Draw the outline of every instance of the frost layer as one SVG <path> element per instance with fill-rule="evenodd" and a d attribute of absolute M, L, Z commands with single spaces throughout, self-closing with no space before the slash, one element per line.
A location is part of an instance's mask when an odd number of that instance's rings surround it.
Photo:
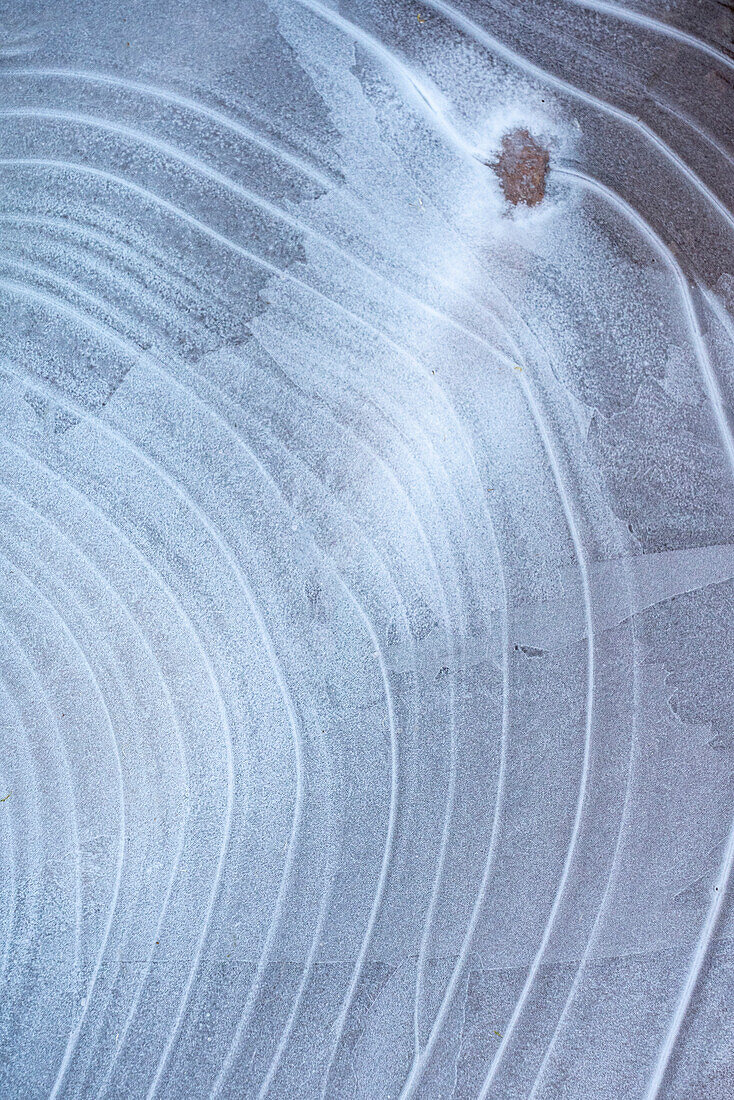
<path fill-rule="evenodd" d="M 599 0 L 324 3 L 314 0 L 1 2 L 0 37 L 0 652 L 0 1092 L 4 1098 L 281 1098 L 285 1100 L 730 1098 L 732 1083 L 732 628 L 733 526 L 732 14 L 691 4 L 624 6 Z M 533 140 L 536 202 L 513 202 L 495 167 L 518 132 Z"/>

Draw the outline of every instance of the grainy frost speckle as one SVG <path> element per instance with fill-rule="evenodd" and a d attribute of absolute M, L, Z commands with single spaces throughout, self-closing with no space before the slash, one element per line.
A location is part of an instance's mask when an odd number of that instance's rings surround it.
<path fill-rule="evenodd" d="M 606 0 L 338 0 L 0 1 L 0 1096 L 10 1099 L 265 1100 L 722 1100 L 733 1095 L 734 581 L 734 15 L 727 5 Z"/>

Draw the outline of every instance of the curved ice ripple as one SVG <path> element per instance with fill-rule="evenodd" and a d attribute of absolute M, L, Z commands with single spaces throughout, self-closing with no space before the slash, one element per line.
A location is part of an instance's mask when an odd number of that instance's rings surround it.
<path fill-rule="evenodd" d="M 630 5 L 603 0 L 422 0 L 422 4 L 311 0 L 42 5 L 0 4 L 0 658 L 0 1090 L 5 1097 L 274 1098 L 721 1098 L 734 1094 L 731 883 L 734 848 L 732 660 L 734 315 L 734 16 L 726 5 Z M 536 209 L 508 211 L 490 162 L 507 130 L 523 126 L 551 150 L 546 197 Z"/>

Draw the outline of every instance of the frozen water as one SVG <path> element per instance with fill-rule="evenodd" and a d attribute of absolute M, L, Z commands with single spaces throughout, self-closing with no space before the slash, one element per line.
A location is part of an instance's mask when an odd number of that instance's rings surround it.
<path fill-rule="evenodd" d="M 424 1100 L 723 1100 L 734 1095 L 734 702 L 732 694 L 734 406 L 734 11 L 728 3 L 508 0 L 132 0 L 0 0 L 0 787 L 0 1094 L 2 1098 Z M 509 135 L 515 155 L 509 189 L 499 163 Z"/>

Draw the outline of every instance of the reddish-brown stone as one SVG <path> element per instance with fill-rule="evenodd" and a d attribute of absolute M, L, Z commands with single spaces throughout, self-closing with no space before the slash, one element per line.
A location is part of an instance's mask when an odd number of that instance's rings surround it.
<path fill-rule="evenodd" d="M 491 165 L 498 175 L 503 192 L 507 200 L 514 205 L 522 204 L 533 206 L 541 202 L 545 194 L 545 183 L 549 162 L 549 151 L 535 140 L 526 129 L 517 129 L 503 136 L 500 155 Z"/>

